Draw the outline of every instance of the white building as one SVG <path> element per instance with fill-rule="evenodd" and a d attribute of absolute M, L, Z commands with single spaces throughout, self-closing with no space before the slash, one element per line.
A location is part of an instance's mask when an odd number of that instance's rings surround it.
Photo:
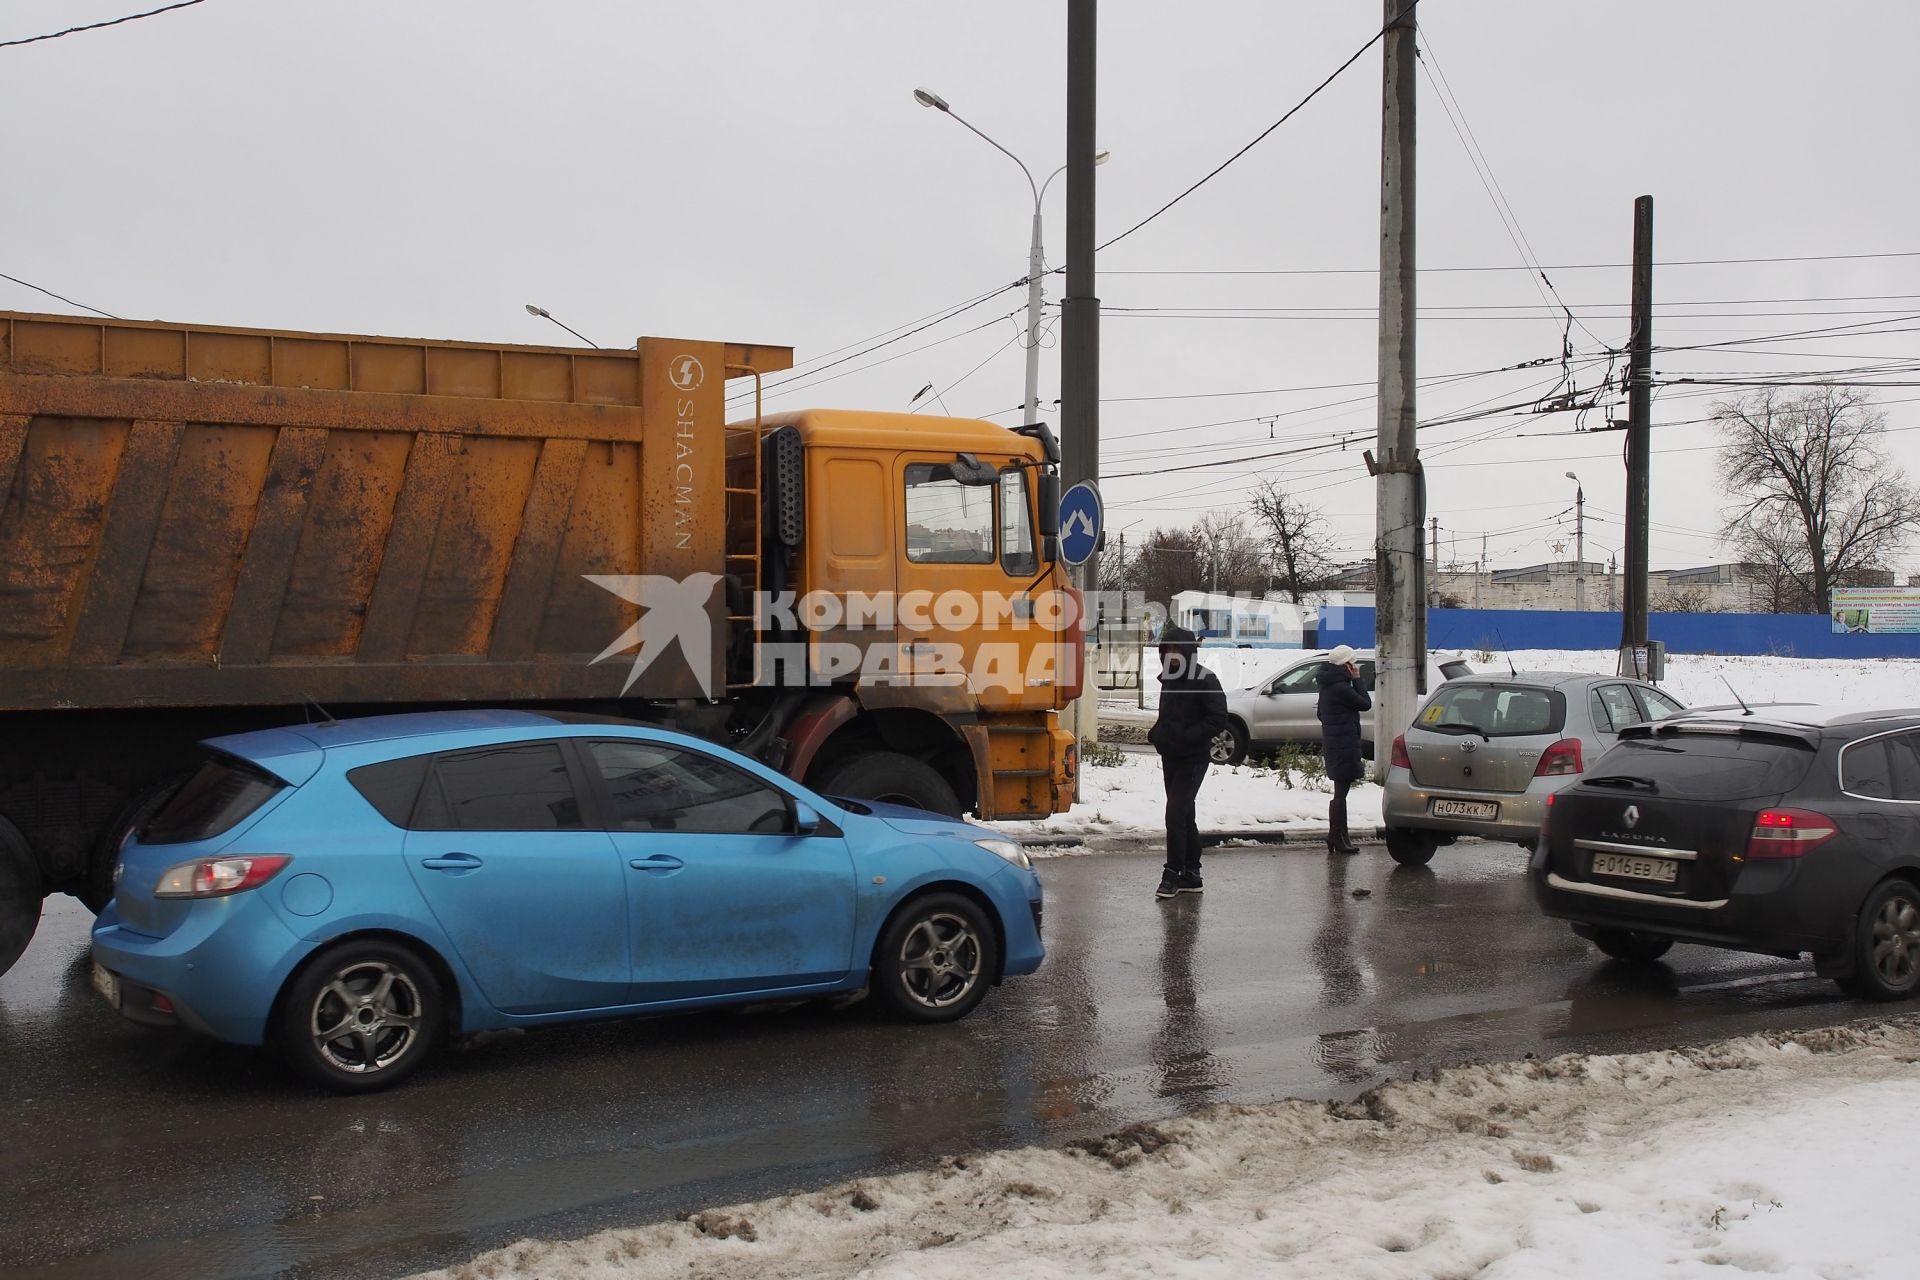
<path fill-rule="evenodd" d="M 1240 644 L 1284 647 L 1301 645 L 1304 621 L 1314 616 L 1315 606 L 1272 597 L 1260 598 L 1194 591 L 1179 592 L 1173 598 L 1170 613 L 1172 624 L 1192 630 L 1203 638 L 1217 638 Z"/>

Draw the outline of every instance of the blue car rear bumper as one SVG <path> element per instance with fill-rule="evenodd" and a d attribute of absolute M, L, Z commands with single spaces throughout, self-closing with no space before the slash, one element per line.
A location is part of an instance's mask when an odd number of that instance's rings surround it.
<path fill-rule="evenodd" d="M 230 1042 L 257 1046 L 265 1042 L 268 1019 L 276 994 L 308 948 L 256 894 L 196 902 L 187 917 L 169 936 L 157 937 L 123 926 L 111 904 L 94 925 L 92 951 L 94 962 L 118 977 L 122 984 L 121 1013 L 136 1021 L 165 1023 L 166 1017 L 152 1015 L 151 993 L 162 993 L 172 1005 L 174 1019 L 193 1030 Z"/>

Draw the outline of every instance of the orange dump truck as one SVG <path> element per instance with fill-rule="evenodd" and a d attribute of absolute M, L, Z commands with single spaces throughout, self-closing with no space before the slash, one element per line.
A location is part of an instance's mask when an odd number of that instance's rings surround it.
<path fill-rule="evenodd" d="M 845 410 L 761 415 L 761 377 L 791 367 L 788 348 L 651 338 L 620 352 L 189 326 L 0 312 L 0 973 L 24 950 L 48 892 L 105 901 L 120 840 L 178 784 L 199 738 L 289 722 L 459 703 L 547 708 L 644 720 L 724 742 L 826 792 L 996 818 L 1047 815 L 1070 800 L 1077 752 L 1055 714 L 1078 692 L 1081 630 L 1054 546 L 1058 451 L 1047 428 Z"/>

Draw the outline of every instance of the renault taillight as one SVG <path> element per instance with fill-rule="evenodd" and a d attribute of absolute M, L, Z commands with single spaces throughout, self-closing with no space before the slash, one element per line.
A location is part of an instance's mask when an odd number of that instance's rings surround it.
<path fill-rule="evenodd" d="M 1838 829 L 1832 819 L 1813 811 L 1795 808 L 1766 809 L 1756 816 L 1746 853 L 1748 860 L 1798 858 L 1811 849 L 1833 838 Z"/>

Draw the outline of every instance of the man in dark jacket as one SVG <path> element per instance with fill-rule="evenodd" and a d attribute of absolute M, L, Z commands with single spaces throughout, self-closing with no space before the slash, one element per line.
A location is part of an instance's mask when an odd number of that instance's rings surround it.
<path fill-rule="evenodd" d="M 1198 792 L 1211 762 L 1209 753 L 1215 738 L 1230 727 L 1225 697 L 1217 677 L 1197 662 L 1198 639 L 1192 632 L 1170 625 L 1162 634 L 1159 644 L 1162 689 L 1158 716 L 1148 738 L 1161 756 L 1166 799 L 1167 855 L 1163 875 L 1155 897 L 1166 899 L 1182 892 L 1201 893 L 1201 851 L 1195 807 Z"/>
<path fill-rule="evenodd" d="M 1317 714 L 1322 727 L 1322 748 L 1327 776 L 1335 788 L 1329 807 L 1328 852 L 1356 855 L 1359 851 L 1348 836 L 1347 797 L 1351 784 L 1364 776 L 1365 769 L 1360 714 L 1372 706 L 1358 671 L 1356 650 L 1344 645 L 1334 648 L 1315 676 L 1319 688 Z"/>

